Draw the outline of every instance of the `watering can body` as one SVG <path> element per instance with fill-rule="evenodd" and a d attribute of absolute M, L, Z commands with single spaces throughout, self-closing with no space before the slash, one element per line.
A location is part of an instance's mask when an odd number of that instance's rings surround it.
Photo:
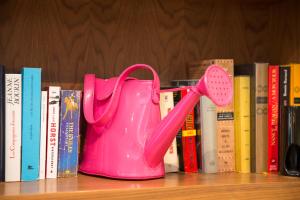
<path fill-rule="evenodd" d="M 190 112 L 199 100 L 200 95 L 206 95 L 219 105 L 226 105 L 231 101 L 232 95 L 232 83 L 226 72 L 222 71 L 220 76 L 219 67 L 213 67 L 209 69 L 209 76 L 203 76 L 196 86 L 190 88 L 190 92 L 179 102 L 162 121 L 160 117 L 159 99 L 160 87 L 159 79 L 156 73 L 150 66 L 142 64 L 138 64 L 127 68 L 119 77 L 108 79 L 96 79 L 95 75 L 89 74 L 85 76 L 83 106 L 84 114 L 88 124 L 85 139 L 82 158 L 80 164 L 79 171 L 89 174 L 121 179 L 149 179 L 163 177 L 165 173 L 163 159 L 164 155 L 172 142 L 185 119 L 186 115 Z M 153 75 L 153 80 L 141 80 L 129 78 L 129 74 L 137 69 L 145 69 L 151 71 Z M 213 89 L 212 85 L 218 85 Z"/>
<path fill-rule="evenodd" d="M 106 126 L 98 128 L 94 125 L 88 124 L 85 141 L 85 146 L 83 152 L 84 156 L 79 168 L 84 173 L 104 176 L 113 178 L 128 179 L 145 179 L 162 177 L 164 174 L 164 168 L 163 161 L 154 167 L 150 167 L 144 157 L 145 144 L 147 140 L 153 133 L 155 127 L 160 121 L 160 113 L 159 106 L 151 100 L 152 88 L 152 81 L 148 80 L 126 80 L 119 98 L 118 111 L 113 118 Z M 95 119 L 102 112 L 101 107 L 94 106 Z"/>

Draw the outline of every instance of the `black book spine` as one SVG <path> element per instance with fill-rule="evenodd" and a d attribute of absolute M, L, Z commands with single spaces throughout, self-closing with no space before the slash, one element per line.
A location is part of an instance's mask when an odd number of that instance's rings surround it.
<path fill-rule="evenodd" d="M 0 65 L 0 181 L 4 181 L 5 179 L 5 75 L 4 66 L 2 65 Z"/>
<path fill-rule="evenodd" d="M 279 70 L 280 75 L 279 80 L 279 172 L 283 175 L 287 175 L 285 169 L 284 165 L 285 161 L 286 153 L 288 146 L 288 116 L 288 111 L 290 91 L 290 67 L 288 66 L 281 66 Z"/>

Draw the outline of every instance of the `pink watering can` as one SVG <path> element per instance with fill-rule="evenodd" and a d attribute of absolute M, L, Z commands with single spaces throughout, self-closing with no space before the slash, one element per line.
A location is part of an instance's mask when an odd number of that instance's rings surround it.
<path fill-rule="evenodd" d="M 150 66 L 143 64 L 138 64 L 129 67 L 123 71 L 119 77 L 108 79 L 101 79 L 95 78 L 95 75 L 87 74 L 84 81 L 84 98 L 83 102 L 84 114 L 88 124 L 86 133 L 82 159 L 80 163 L 79 171 L 89 174 L 121 179 L 148 179 L 164 177 L 164 168 L 163 157 L 182 125 L 188 112 L 199 102 L 200 95 L 205 95 L 211 99 L 214 103 L 220 106 L 230 104 L 232 97 L 232 81 L 223 69 L 215 65 L 209 67 L 196 86 L 192 86 L 189 92 L 162 121 L 160 115 L 159 99 L 160 95 L 160 84 L 158 75 Z M 129 78 L 129 74 L 138 69 L 145 69 L 152 72 L 154 80 L 140 80 L 133 78 Z"/>

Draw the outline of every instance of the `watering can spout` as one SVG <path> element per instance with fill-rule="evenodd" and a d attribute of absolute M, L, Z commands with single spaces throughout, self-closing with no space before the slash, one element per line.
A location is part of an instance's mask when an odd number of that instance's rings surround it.
<path fill-rule="evenodd" d="M 152 135 L 148 139 L 146 143 L 145 150 L 145 158 L 149 166 L 154 167 L 161 163 L 166 152 L 173 140 L 176 136 L 182 125 L 187 115 L 194 107 L 200 100 L 200 96 L 204 95 L 210 98 L 216 105 L 221 106 L 227 105 L 231 102 L 233 93 L 232 85 L 232 81 L 226 72 L 220 67 L 215 65 L 211 65 L 206 71 L 204 75 L 195 86 L 191 87 L 187 95 L 182 98 L 181 100 L 157 126 L 154 131 Z"/>

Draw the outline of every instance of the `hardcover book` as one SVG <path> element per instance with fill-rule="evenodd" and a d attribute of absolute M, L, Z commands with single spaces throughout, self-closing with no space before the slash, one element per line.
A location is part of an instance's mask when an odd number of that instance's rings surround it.
<path fill-rule="evenodd" d="M 216 120 L 217 116 L 216 111 L 216 105 L 207 97 L 206 96 L 202 96 L 200 100 L 201 130 L 201 139 L 202 145 L 201 143 L 202 153 L 202 163 L 201 161 L 202 168 L 202 172 L 205 173 L 215 173 L 218 171 L 217 164 L 217 148 L 216 127 Z"/>
<path fill-rule="evenodd" d="M 179 169 L 178 157 L 177 152 L 176 138 L 175 138 L 169 148 L 164 157 L 165 172 L 167 173 L 170 172 L 177 172 Z M 161 118 L 163 119 L 173 108 L 174 107 L 173 92 L 161 92 L 160 95 L 160 108 Z"/>
<path fill-rule="evenodd" d="M 300 146 L 300 107 L 298 106 L 292 106 L 288 107 L 288 122 L 289 120 L 288 129 L 287 148 L 284 160 L 284 166 L 285 174 L 291 176 L 300 176 Z"/>
<path fill-rule="evenodd" d="M 47 130 L 47 112 L 48 100 L 48 96 L 47 91 L 42 91 L 41 96 L 41 127 L 40 146 L 40 164 L 39 179 L 45 179 L 46 167 L 46 154 Z"/>
<path fill-rule="evenodd" d="M 58 177 L 68 177 L 77 176 L 78 163 L 79 145 L 79 139 L 80 117 L 81 93 L 81 91 L 75 90 L 61 90 L 61 97 L 60 120 L 59 142 L 58 163 Z"/>
<path fill-rule="evenodd" d="M 216 125 L 217 135 L 217 142 L 218 172 L 229 172 L 235 170 L 235 160 L 234 137 L 234 100 L 230 104 L 224 107 L 216 107 L 217 117 Z M 192 64 L 190 68 L 195 69 L 193 74 L 188 78 L 198 78 L 202 76 L 205 72 L 208 66 L 215 64 L 221 66 L 224 70 L 228 72 L 229 75 L 232 79 L 232 86 L 233 84 L 233 73 L 234 75 L 233 59 L 211 59 L 209 60 L 204 60 L 198 63 Z M 197 74 L 194 73 L 197 71 Z"/>
<path fill-rule="evenodd" d="M 26 181 L 31 181 L 39 179 L 39 164 L 40 142 L 40 116 L 41 94 L 41 68 L 26 68 L 26 67 L 22 69 L 22 154 L 21 158 L 22 162 L 21 176 L 21 180 Z"/>
<path fill-rule="evenodd" d="M 6 74 L 5 77 L 5 137 L 5 153 L 6 151 L 5 160 L 5 181 L 7 182 L 16 181 L 20 181 L 21 163 L 21 123 L 22 95 L 22 87 L 21 83 L 22 81 L 21 74 Z"/>
<path fill-rule="evenodd" d="M 234 95 L 235 125 L 235 145 L 236 171 L 244 173 L 250 173 L 250 76 L 235 76 L 234 79 L 234 88 L 235 92 Z"/>
<path fill-rule="evenodd" d="M 59 108 L 60 98 L 60 87 L 52 86 L 50 86 L 48 90 L 48 113 L 47 144 L 47 151 L 46 174 L 46 178 L 57 178 L 57 172 L 58 146 L 59 123 L 60 106 Z"/>
<path fill-rule="evenodd" d="M 182 140 L 182 131 L 181 128 L 176 136 L 177 153 L 178 156 L 179 168 L 180 171 L 184 171 L 183 153 Z M 180 101 L 181 97 L 181 91 L 174 91 L 173 94 L 174 106 Z"/>
<path fill-rule="evenodd" d="M 194 110 L 193 110 L 188 113 L 188 114 L 183 125 L 182 130 L 182 141 L 183 155 L 184 171 L 187 172 L 197 172 L 198 170 L 197 160 L 196 143 L 196 131 L 194 125 Z M 189 92 L 188 88 L 187 90 L 181 90 L 181 98 L 182 98 Z"/>
<path fill-rule="evenodd" d="M 299 77 L 300 71 L 300 64 L 298 64 L 292 63 L 294 64 L 290 64 L 290 105 L 293 106 L 300 106 L 300 81 Z"/>
<path fill-rule="evenodd" d="M 290 67 L 288 66 L 280 66 L 279 71 L 279 170 L 281 174 L 286 175 L 286 172 L 284 166 L 284 162 L 286 153 L 288 146 L 288 111 L 290 92 Z"/>
<path fill-rule="evenodd" d="M 195 109 L 197 109 L 197 106 L 195 106 L 194 110 L 190 111 L 190 113 L 188 114 L 184 123 L 181 130 L 178 135 L 177 140 L 178 143 L 182 143 L 177 147 L 182 149 L 178 151 L 182 153 L 182 161 L 179 157 L 179 163 L 183 162 L 183 170 L 181 167 L 180 170 L 187 172 L 197 172 L 198 170 L 198 160 L 200 160 L 199 155 L 201 153 L 197 147 L 198 146 L 199 148 L 199 144 L 196 144 L 197 139 L 199 142 L 199 135 L 197 135 L 196 124 L 197 126 L 200 124 L 196 123 L 195 125 Z M 199 81 L 197 80 L 174 80 L 170 82 L 173 86 L 178 87 L 190 86 L 194 85 Z M 176 100 L 174 99 L 175 104 L 182 98 L 186 95 L 189 89 L 187 88 L 181 88 L 180 92 L 176 95 Z M 199 98 L 199 102 L 200 104 L 200 100 Z M 196 119 L 199 120 L 199 118 Z"/>
<path fill-rule="evenodd" d="M 270 65 L 268 71 L 268 83 L 269 81 L 268 90 L 268 97 L 269 95 L 268 102 L 268 172 L 277 172 L 278 170 L 278 118 L 279 112 L 278 114 L 279 92 L 279 66 L 277 65 Z"/>
<path fill-rule="evenodd" d="M 4 66 L 0 64 L 0 181 L 4 181 L 5 179 L 5 73 Z"/>
<path fill-rule="evenodd" d="M 268 112 L 267 114 L 268 106 L 268 63 L 255 63 L 253 64 L 235 65 L 235 75 L 250 75 L 250 111 L 251 115 L 250 122 L 251 129 L 250 134 L 251 134 L 250 139 L 251 149 L 250 147 L 251 172 L 258 173 L 267 172 L 268 145 Z"/>

